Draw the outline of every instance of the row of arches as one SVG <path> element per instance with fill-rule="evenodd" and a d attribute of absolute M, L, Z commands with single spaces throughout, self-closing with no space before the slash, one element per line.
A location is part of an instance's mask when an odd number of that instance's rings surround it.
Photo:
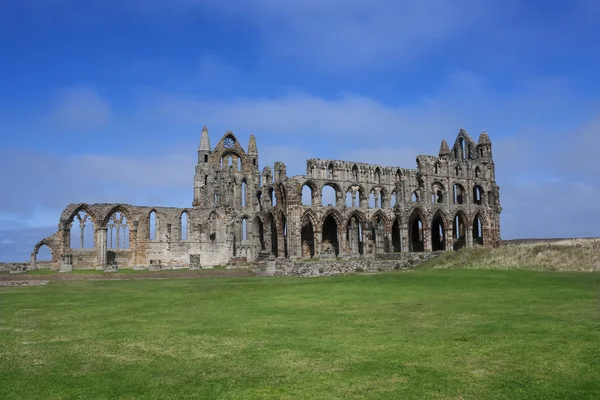
<path fill-rule="evenodd" d="M 460 249 L 469 243 L 467 235 L 472 234 L 472 243 L 483 245 L 484 227 L 482 216 L 478 213 L 474 216 L 470 228 L 467 222 L 469 218 L 461 211 L 457 211 L 451 222 L 440 210 L 434 215 L 428 224 L 419 209 L 415 209 L 410 216 L 408 223 L 408 242 L 406 247 L 402 246 L 401 223 L 400 218 L 395 218 L 390 228 L 390 223 L 383 214 L 376 214 L 370 222 L 370 231 L 363 231 L 365 221 L 358 213 L 354 213 L 349 217 L 345 227 L 348 245 L 353 253 L 364 254 L 365 238 L 369 236 L 375 253 L 388 252 L 438 250 Z M 323 241 L 331 239 L 332 225 L 333 221 L 340 230 L 345 228 L 335 216 L 332 212 L 322 223 Z M 314 228 L 316 224 L 314 218 L 306 217 L 310 214 L 306 214 L 303 218 L 303 233 L 307 240 L 314 239 L 310 233 L 310 227 Z M 339 246 L 335 245 L 336 255 L 339 254 Z M 425 246 L 427 240 L 431 240 L 431 246 Z M 305 239 L 301 239 L 304 247 Z M 314 254 L 313 248 L 310 254 Z M 448 241 L 452 237 L 452 242 Z"/>
<path fill-rule="evenodd" d="M 396 191 L 392 192 L 389 196 L 386 189 L 382 187 L 373 187 L 368 196 L 365 196 L 364 191 L 361 186 L 353 186 L 347 190 L 343 200 L 346 207 L 351 208 L 359 207 L 375 209 L 378 208 L 393 208 L 398 201 Z M 327 183 L 321 188 L 320 205 L 325 206 L 341 206 L 342 199 L 340 193 L 341 189 L 332 183 Z M 312 206 L 319 205 L 319 198 L 316 186 L 308 181 L 302 187 L 302 193 L 301 197 L 303 206 Z M 448 194 L 444 185 L 439 182 L 432 183 L 431 199 L 431 203 L 445 203 Z M 451 199 L 453 204 L 459 205 L 464 204 L 468 201 L 464 186 L 456 182 L 452 187 Z M 479 185 L 474 185 L 473 188 L 472 200 L 474 204 L 479 205 L 484 204 L 484 189 Z M 419 189 L 412 192 L 410 202 L 422 202 L 422 197 Z"/>
<path fill-rule="evenodd" d="M 485 179 L 487 175 L 486 169 L 476 165 L 472 175 L 474 178 Z M 433 167 L 433 174 L 444 175 L 448 174 L 448 170 L 444 168 L 441 162 L 437 161 Z M 461 177 L 465 176 L 465 168 L 461 165 L 455 165 L 453 170 L 455 177 Z M 452 169 L 449 165 L 448 167 L 452 172 Z"/>
<path fill-rule="evenodd" d="M 279 212 L 277 219 L 272 213 L 268 213 L 264 221 L 258 216 L 254 218 L 251 225 L 247 216 L 242 217 L 241 224 L 241 230 L 240 237 L 244 241 L 255 239 L 255 245 L 258 245 L 260 252 L 267 252 L 276 256 L 289 257 L 288 248 L 288 238 L 287 219 L 283 212 Z"/>
<path fill-rule="evenodd" d="M 323 164 L 320 166 L 313 164 L 310 168 L 310 177 L 317 179 L 346 180 L 352 180 L 357 182 L 363 180 L 381 184 L 387 176 L 393 176 L 396 181 L 400 181 L 403 175 L 402 170 L 397 168 L 394 172 L 378 167 L 367 166 L 355 164 L 348 168 L 348 166 L 337 166 L 335 162 L 330 162 L 327 164 Z M 317 173 L 317 169 L 319 169 L 320 173 Z"/>
<path fill-rule="evenodd" d="M 71 249 L 90 249 L 96 247 L 95 224 L 93 217 L 87 212 L 80 210 L 74 214 L 69 223 L 69 245 Z M 105 225 L 107 229 L 106 242 L 108 249 L 125 249 L 129 248 L 129 238 L 130 226 L 129 221 L 125 214 L 119 211 L 117 211 L 109 215 Z"/>
<path fill-rule="evenodd" d="M 81 208 L 72 215 L 68 224 L 69 236 L 69 247 L 72 249 L 92 249 L 96 247 L 96 224 L 95 219 L 89 211 L 84 208 Z M 121 210 L 110 213 L 104 225 L 107 231 L 106 236 L 106 244 L 108 249 L 128 249 L 130 246 L 130 240 L 131 222 L 127 215 Z M 176 229 L 178 239 L 183 241 L 188 240 L 190 233 L 190 216 L 188 211 L 183 211 L 179 216 L 177 222 L 178 229 Z M 148 235 L 147 239 L 151 241 L 158 240 L 159 220 L 156 210 L 151 210 L 148 216 Z"/>

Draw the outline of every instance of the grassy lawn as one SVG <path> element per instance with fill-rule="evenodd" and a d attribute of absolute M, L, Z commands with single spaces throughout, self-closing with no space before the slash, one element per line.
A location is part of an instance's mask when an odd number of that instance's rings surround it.
<path fill-rule="evenodd" d="M 112 398 L 143 399 L 488 399 L 599 399 L 600 391 L 600 273 L 429 269 L 402 273 L 306 279 L 276 278 L 54 282 L 44 287 L 0 288 L 0 399 L 105 399 Z"/>

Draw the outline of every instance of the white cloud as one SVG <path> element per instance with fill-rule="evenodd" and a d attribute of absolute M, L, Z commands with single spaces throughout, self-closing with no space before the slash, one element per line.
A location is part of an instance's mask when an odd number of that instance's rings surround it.
<path fill-rule="evenodd" d="M 111 114 L 109 105 L 93 88 L 82 86 L 65 89 L 61 94 L 53 106 L 47 118 L 52 123 L 58 128 L 62 130 L 76 132 L 83 132 L 103 127 L 109 121 Z"/>

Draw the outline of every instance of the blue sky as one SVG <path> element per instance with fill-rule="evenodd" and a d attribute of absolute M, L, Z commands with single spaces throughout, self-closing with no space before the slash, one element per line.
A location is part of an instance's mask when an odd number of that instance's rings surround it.
<path fill-rule="evenodd" d="M 250 134 L 256 134 L 262 166 L 284 160 L 290 174 L 303 174 L 307 157 L 324 157 L 414 167 L 416 154 L 437 154 L 442 137 L 452 142 L 461 127 L 476 138 L 485 129 L 492 138 L 503 212 L 501 217 L 503 238 L 599 236 L 600 163 L 595 160 L 600 146 L 600 3 L 594 0 L 555 1 L 477 0 L 293 0 L 22 0 L 0 2 L 0 172 L 0 261 L 28 259 L 33 244 L 55 231 L 62 208 L 73 202 L 119 202 L 190 207 L 196 151 L 202 125 L 207 125 L 214 144 L 229 129 L 246 143 Z"/>

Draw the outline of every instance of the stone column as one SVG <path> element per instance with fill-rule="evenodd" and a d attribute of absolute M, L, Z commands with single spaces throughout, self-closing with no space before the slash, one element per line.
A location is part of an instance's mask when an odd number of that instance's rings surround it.
<path fill-rule="evenodd" d="M 81 220 L 81 219 L 79 220 L 80 230 L 80 248 L 84 248 L 84 230 L 87 217 L 85 219 Z"/>
<path fill-rule="evenodd" d="M 341 232 L 338 228 L 338 246 L 339 252 L 338 256 L 343 256 L 347 253 L 346 252 L 345 246 L 347 242 L 346 232 L 345 230 L 341 230 Z"/>
<path fill-rule="evenodd" d="M 101 227 L 97 229 L 98 234 L 98 238 L 97 251 L 98 251 L 97 258 L 97 264 L 100 269 L 105 269 L 107 262 L 107 227 Z"/>
<path fill-rule="evenodd" d="M 453 230 L 452 228 L 448 228 L 444 230 L 445 238 L 445 249 L 448 250 L 453 250 L 453 240 L 454 242 L 453 234 Z"/>
<path fill-rule="evenodd" d="M 467 226 L 468 227 L 465 227 L 466 242 L 466 247 L 473 247 L 473 230 Z"/>
<path fill-rule="evenodd" d="M 358 250 L 358 231 L 355 220 L 353 218 L 350 224 L 349 234 L 351 236 L 349 237 L 350 253 L 354 256 L 358 255 L 359 251 Z"/>
<path fill-rule="evenodd" d="M 317 258 L 320 256 L 322 248 L 322 237 L 321 230 L 318 230 L 313 227 L 314 245 L 313 243 L 314 251 L 314 257 Z"/>
<path fill-rule="evenodd" d="M 36 264 L 36 254 L 34 253 L 32 253 L 31 256 L 29 269 L 31 270 L 35 270 L 37 269 Z"/>
<path fill-rule="evenodd" d="M 400 238 L 401 252 L 410 252 L 410 248 L 408 231 L 408 227 L 404 226 L 400 227 L 399 228 L 400 234 Z"/>
<path fill-rule="evenodd" d="M 431 252 L 432 250 L 431 233 L 431 229 L 425 229 L 425 227 L 424 226 L 423 231 L 424 251 L 427 251 Z"/>
<path fill-rule="evenodd" d="M 276 240 L 277 240 L 278 256 L 278 257 L 283 258 L 285 258 L 285 237 L 283 231 L 283 227 L 279 228 L 278 226 L 278 230 L 281 229 L 281 232 L 278 232 Z"/>
<path fill-rule="evenodd" d="M 133 249 L 133 265 L 131 266 L 137 266 L 137 243 L 138 225 L 138 221 L 134 221 L 133 224 L 132 230 L 130 231 L 130 235 L 129 246 L 132 251 Z M 189 221 L 188 219 L 188 223 L 189 225 Z"/>

